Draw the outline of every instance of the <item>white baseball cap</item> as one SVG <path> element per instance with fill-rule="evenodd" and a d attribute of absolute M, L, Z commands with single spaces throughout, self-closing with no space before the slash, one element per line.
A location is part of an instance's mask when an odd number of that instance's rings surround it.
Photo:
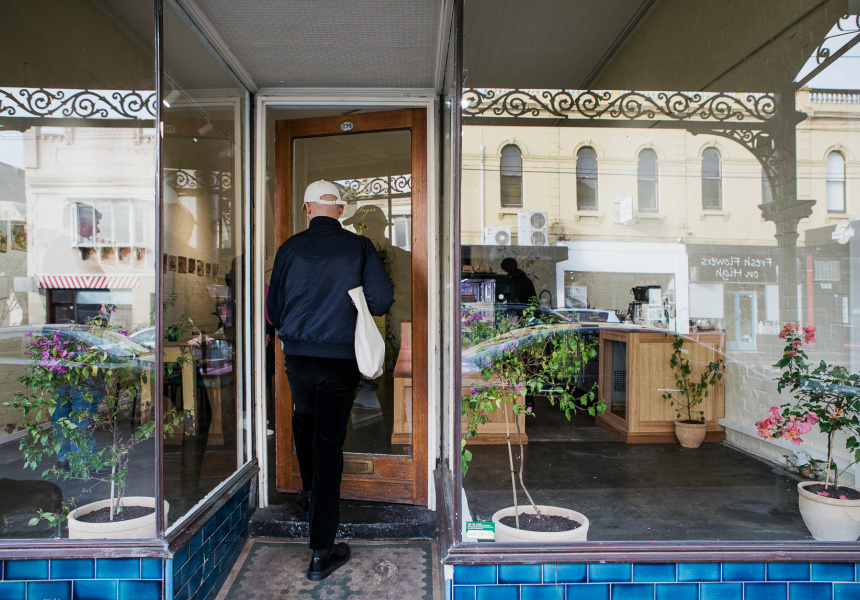
<path fill-rule="evenodd" d="M 310 184 L 307 188 L 304 197 L 304 203 L 317 203 L 327 205 L 346 205 L 347 203 L 342 199 L 338 188 L 334 183 L 324 180 L 320 180 Z M 333 201 L 322 200 L 321 198 L 326 195 L 332 195 L 337 199 Z"/>

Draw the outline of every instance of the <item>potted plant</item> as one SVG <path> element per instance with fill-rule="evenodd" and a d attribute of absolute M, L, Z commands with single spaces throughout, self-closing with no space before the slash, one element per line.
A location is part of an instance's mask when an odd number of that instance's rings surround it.
<path fill-rule="evenodd" d="M 695 409 L 708 397 L 710 388 L 724 376 L 725 361 L 721 359 L 709 362 L 701 373 L 694 377 L 689 358 L 685 358 L 684 341 L 681 336 L 675 335 L 670 363 L 675 379 L 677 389 L 665 391 L 662 397 L 676 411 L 675 432 L 679 443 L 686 448 L 698 448 L 703 443 L 706 436 L 706 425 L 704 411 Z"/>
<path fill-rule="evenodd" d="M 108 487 L 110 498 L 78 507 L 76 498 L 64 499 L 61 512 L 39 511 L 39 516 L 30 521 L 31 526 L 41 519 L 58 526 L 67 517 L 70 538 L 155 537 L 155 505 L 153 497 L 126 497 L 130 455 L 136 446 L 153 436 L 157 424 L 151 418 L 129 430 L 125 425 L 125 415 L 147 383 L 152 360 L 150 349 L 129 339 L 126 332 L 108 324 L 115 307 L 106 304 L 97 316 L 82 326 L 47 326 L 41 335 L 33 335 L 27 346 L 27 353 L 32 360 L 30 372 L 18 379 L 30 393 L 17 393 L 14 400 L 6 404 L 23 411 L 28 436 L 22 438 L 20 446 L 26 465 L 35 470 L 46 460 L 55 458 L 64 446 L 68 453 L 66 459 L 43 471 L 42 477 L 83 481 L 82 496 L 101 486 Z M 182 417 L 176 410 L 164 416 L 164 435 L 171 435 Z M 96 433 L 101 429 L 109 434 L 96 444 Z M 42 423 L 51 416 L 51 428 L 45 428 Z M 166 518 L 168 507 L 165 501 L 164 513 Z"/>
<path fill-rule="evenodd" d="M 596 386 L 585 392 L 577 392 L 575 385 L 587 362 L 597 356 L 596 343 L 587 341 L 575 331 L 579 328 L 569 323 L 543 324 L 534 307 L 518 315 L 499 315 L 494 324 L 488 324 L 482 316 L 466 309 L 463 315 L 465 359 L 480 369 L 481 378 L 462 398 L 462 415 L 464 419 L 464 437 L 461 443 L 461 466 L 463 474 L 467 473 L 472 454 L 466 447 L 468 439 L 478 435 L 479 425 L 486 423 L 493 412 L 503 411 L 507 435 L 506 439 L 510 464 L 513 506 L 497 511 L 493 516 L 497 541 L 566 541 L 587 539 L 589 520 L 580 513 L 566 508 L 537 505 L 523 482 L 524 450 L 519 415 L 534 416 L 533 407 L 520 401 L 525 394 L 543 394 L 569 418 L 578 410 L 586 410 L 593 416 L 605 410 L 605 402 L 596 399 Z M 515 426 L 519 450 L 518 482 L 530 504 L 521 508 L 518 503 L 510 429 L 511 420 Z"/>
<path fill-rule="evenodd" d="M 771 407 L 767 417 L 756 423 L 759 436 L 765 439 L 783 438 L 799 446 L 803 440 L 800 436 L 811 432 L 814 425 L 827 437 L 827 452 L 824 482 L 806 481 L 798 483 L 799 507 L 803 519 L 815 539 L 833 541 L 854 541 L 860 537 L 860 489 L 838 483 L 839 472 L 833 457 L 836 436 L 844 438 L 846 449 L 854 460 L 842 472 L 860 459 L 860 398 L 860 374 L 851 374 L 842 366 L 828 364 L 823 360 L 816 364 L 810 362 L 803 346 L 815 342 L 815 326 L 803 327 L 798 323 L 785 325 L 778 337 L 786 341 L 782 357 L 775 366 L 783 371 L 776 385 L 780 394 L 786 389 L 794 398 L 794 402 Z"/>

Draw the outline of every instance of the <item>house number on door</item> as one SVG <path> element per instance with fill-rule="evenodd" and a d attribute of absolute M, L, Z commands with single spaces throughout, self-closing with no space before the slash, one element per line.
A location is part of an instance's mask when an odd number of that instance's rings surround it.
<path fill-rule="evenodd" d="M 349 121 L 345 121 L 339 125 L 341 130 L 346 132 L 352 130 L 354 126 L 353 122 Z"/>

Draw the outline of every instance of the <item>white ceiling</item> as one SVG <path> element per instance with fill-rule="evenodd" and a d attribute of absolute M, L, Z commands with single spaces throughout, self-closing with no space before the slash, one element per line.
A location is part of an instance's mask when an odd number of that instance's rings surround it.
<path fill-rule="evenodd" d="M 347 2 L 338 0 L 196 0 L 196 4 L 229 49 L 250 76 L 257 87 L 315 87 L 434 88 L 443 0 L 364 0 Z"/>

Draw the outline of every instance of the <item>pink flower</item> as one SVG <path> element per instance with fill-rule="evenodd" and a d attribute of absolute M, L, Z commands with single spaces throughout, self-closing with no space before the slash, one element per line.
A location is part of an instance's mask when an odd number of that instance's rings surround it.
<path fill-rule="evenodd" d="M 530 406 L 526 407 L 526 413 L 531 413 L 533 408 L 532 406 Z"/>
<path fill-rule="evenodd" d="M 810 326 L 804 329 L 804 342 L 808 344 L 815 342 L 814 334 L 816 329 L 815 326 Z"/>
<path fill-rule="evenodd" d="M 99 314 L 106 314 L 107 312 L 106 306 L 102 305 L 99 312 L 101 313 Z"/>
<path fill-rule="evenodd" d="M 806 418 L 807 423 L 812 424 L 816 424 L 820 420 L 819 416 L 815 413 L 811 411 L 807 413 Z"/>
<path fill-rule="evenodd" d="M 823 492 L 817 492 L 817 495 L 825 497 L 829 497 L 830 495 L 830 493 L 821 491 Z"/>
<path fill-rule="evenodd" d="M 773 417 L 780 418 L 780 414 L 779 409 L 777 406 L 772 406 L 769 410 L 769 412 Z"/>
<path fill-rule="evenodd" d="M 841 495 L 840 494 L 839 499 L 844 500 L 848 500 L 848 499 L 845 495 Z"/>
<path fill-rule="evenodd" d="M 790 357 L 794 357 L 798 355 L 798 353 L 794 350 L 792 350 L 788 352 L 788 354 Z"/>
<path fill-rule="evenodd" d="M 798 339 L 792 343 L 792 347 L 795 349 L 796 349 L 802 346 L 802 342 Z"/>

